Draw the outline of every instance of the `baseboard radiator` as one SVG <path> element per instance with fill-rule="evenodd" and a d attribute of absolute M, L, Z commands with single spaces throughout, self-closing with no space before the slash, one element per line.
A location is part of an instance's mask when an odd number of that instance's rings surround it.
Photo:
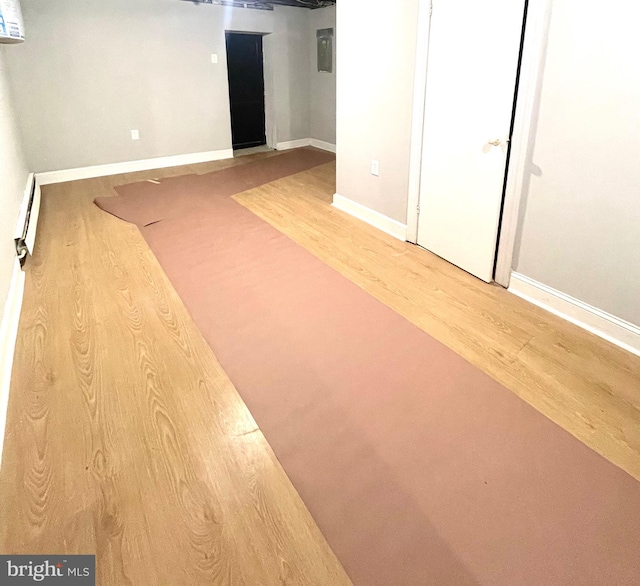
<path fill-rule="evenodd" d="M 36 176 L 32 172 L 29 176 L 16 228 L 15 238 L 16 252 L 22 267 L 28 255 L 32 255 L 34 250 L 41 198 L 41 191 L 39 183 Z"/>
<path fill-rule="evenodd" d="M 41 191 L 35 174 L 30 174 L 28 177 L 14 235 L 16 251 L 8 295 L 5 305 L 0 308 L 0 467 L 2 462 L 2 455 L 5 433 L 6 417 L 9 399 L 11 375 L 15 351 L 25 283 L 25 274 L 23 267 L 28 256 L 33 254 L 40 206 Z"/>

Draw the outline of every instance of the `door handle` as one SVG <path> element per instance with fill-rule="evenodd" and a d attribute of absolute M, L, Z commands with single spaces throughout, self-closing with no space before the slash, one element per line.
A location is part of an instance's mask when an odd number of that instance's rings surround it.
<path fill-rule="evenodd" d="M 500 147 L 502 151 L 506 153 L 509 142 L 509 138 L 503 139 L 497 138 L 495 139 L 489 139 L 482 148 L 482 152 L 486 154 L 492 151 L 492 147 Z"/>

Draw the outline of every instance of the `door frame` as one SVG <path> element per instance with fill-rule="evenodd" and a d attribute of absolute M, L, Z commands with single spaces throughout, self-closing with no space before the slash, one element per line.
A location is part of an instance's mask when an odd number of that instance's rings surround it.
<path fill-rule="evenodd" d="M 276 59 L 275 55 L 277 39 L 272 33 L 261 33 L 263 40 L 263 66 L 265 93 L 265 123 L 266 143 L 268 147 L 275 149 L 277 144 L 277 134 L 276 85 L 275 63 Z"/>
<path fill-rule="evenodd" d="M 409 176 L 407 214 L 407 241 L 417 245 L 422 158 L 426 97 L 430 31 L 433 0 L 419 0 L 419 4 L 416 59 L 412 121 Z"/>
<path fill-rule="evenodd" d="M 502 214 L 498 236 L 494 281 L 505 288 L 509 286 L 520 220 L 521 203 L 531 175 L 534 141 L 551 11 L 552 0 L 528 0 L 521 65 L 509 158 L 508 162 Z M 412 120 L 411 145 L 407 215 L 407 241 L 417 244 L 423 141 L 427 83 L 430 29 L 433 0 L 420 0 L 419 8 L 414 97 Z"/>

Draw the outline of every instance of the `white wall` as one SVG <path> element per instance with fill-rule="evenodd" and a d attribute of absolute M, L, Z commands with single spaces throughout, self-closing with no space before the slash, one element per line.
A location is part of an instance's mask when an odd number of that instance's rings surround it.
<path fill-rule="evenodd" d="M 337 76 L 337 193 L 400 222 L 406 223 L 411 130 L 417 35 L 418 0 L 344 0 L 337 3 L 337 26 L 340 33 Z M 379 160 L 379 178 L 371 175 L 371 159 Z"/>
<path fill-rule="evenodd" d="M 307 10 L 300 8 L 277 8 L 274 12 L 196 4 L 175 0 L 22 0 L 28 41 L 13 50 L 7 60 L 31 171 L 47 171 L 231 148 L 230 120 L 224 30 L 270 33 L 265 44 L 271 43 L 273 63 L 271 73 L 278 88 L 276 120 L 277 142 L 308 138 L 308 75 Z M 131 141 L 130 129 L 140 130 L 140 141 Z M 219 63 L 213 66 L 210 55 L 218 53 Z"/>
<path fill-rule="evenodd" d="M 636 30 L 640 21 L 640 4 L 624 0 L 612 0 L 604 5 L 594 0 L 554 0 L 553 4 L 532 163 L 536 169 L 521 208 L 520 233 L 514 265 L 517 272 L 634 324 L 640 325 L 640 65 L 640 36 Z"/>
<path fill-rule="evenodd" d="M 22 148 L 7 77 L 5 59 L 8 52 L 14 50 L 16 46 L 0 46 L 0 212 L 0 322 L 4 311 L 16 255 L 14 237 L 20 206 L 26 185 L 28 170 Z"/>
<path fill-rule="evenodd" d="M 337 65 L 336 58 L 337 37 L 336 24 L 336 7 L 327 7 L 308 11 L 310 67 L 310 137 L 332 144 L 336 144 L 336 69 Z M 333 72 L 318 72 L 317 63 L 317 29 L 334 28 L 333 49 Z"/>

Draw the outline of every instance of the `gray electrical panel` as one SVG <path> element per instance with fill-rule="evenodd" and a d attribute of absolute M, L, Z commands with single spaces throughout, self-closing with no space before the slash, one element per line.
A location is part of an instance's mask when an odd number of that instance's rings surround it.
<path fill-rule="evenodd" d="M 331 73 L 333 70 L 333 44 L 334 28 L 328 28 L 317 30 L 317 58 L 318 72 L 327 72 Z"/>

